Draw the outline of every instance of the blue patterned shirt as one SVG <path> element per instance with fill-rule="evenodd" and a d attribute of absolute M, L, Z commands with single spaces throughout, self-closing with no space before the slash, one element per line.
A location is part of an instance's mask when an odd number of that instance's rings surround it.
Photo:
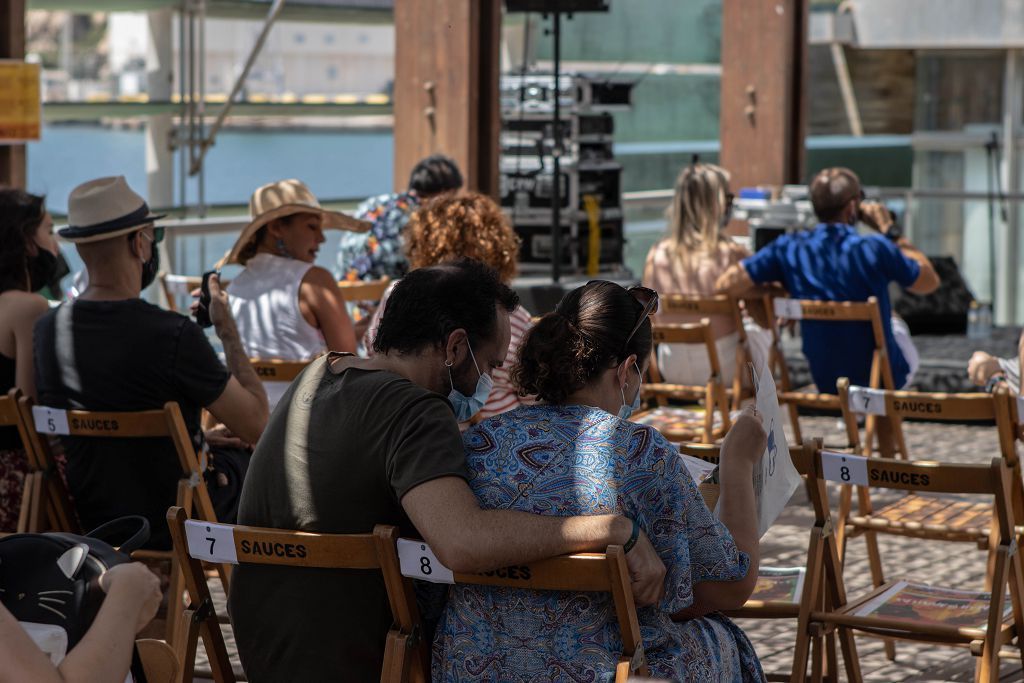
<path fill-rule="evenodd" d="M 666 594 L 661 604 L 637 610 L 644 644 L 652 675 L 680 681 L 758 681 L 764 678 L 751 643 L 737 626 L 718 613 L 676 624 L 670 616 L 692 605 L 694 586 L 703 581 L 734 581 L 745 577 L 750 559 L 737 549 L 727 528 L 710 513 L 675 448 L 653 428 L 627 422 L 591 406 L 526 406 L 482 421 L 463 435 L 471 485 L 483 508 L 519 510 L 537 514 L 568 516 L 616 513 L 637 520 L 667 567 Z M 478 586 L 453 586 L 434 641 L 433 680 L 438 681 L 600 681 L 613 673 L 622 645 L 611 595 L 599 593 L 546 592 Z"/>

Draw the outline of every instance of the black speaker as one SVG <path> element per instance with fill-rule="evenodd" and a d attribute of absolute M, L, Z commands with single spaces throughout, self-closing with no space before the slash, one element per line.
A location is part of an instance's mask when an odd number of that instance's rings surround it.
<path fill-rule="evenodd" d="M 904 319 L 913 335 L 923 334 L 956 335 L 964 334 L 967 327 L 967 316 L 970 305 L 974 298 L 959 270 L 956 262 L 952 256 L 930 256 L 929 258 L 940 279 L 940 287 L 934 292 L 927 295 L 919 295 L 904 291 L 893 299 L 893 310 Z"/>
<path fill-rule="evenodd" d="M 506 7 L 508 12 L 531 12 L 548 13 L 553 12 L 570 13 L 593 12 L 609 12 L 609 0 L 506 0 Z"/>

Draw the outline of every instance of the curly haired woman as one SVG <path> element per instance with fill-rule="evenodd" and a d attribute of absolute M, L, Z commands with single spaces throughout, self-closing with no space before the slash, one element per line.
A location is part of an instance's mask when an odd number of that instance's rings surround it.
<path fill-rule="evenodd" d="M 469 258 L 482 262 L 495 270 L 504 283 L 509 283 L 515 275 L 519 250 L 519 240 L 501 209 L 490 197 L 474 192 L 459 194 L 445 194 L 430 200 L 414 213 L 404 233 L 405 247 L 411 269 L 431 266 L 459 258 Z M 517 394 L 505 368 L 497 368 L 492 373 L 493 387 L 486 403 L 474 421 L 507 411 L 529 402 Z M 515 363 L 520 342 L 532 323 L 530 313 L 521 306 L 510 315 L 511 339 L 505 367 L 510 367 Z M 363 339 L 365 348 L 372 354 L 372 343 L 391 289 L 385 294 Z"/>
<path fill-rule="evenodd" d="M 6 394 L 13 387 L 34 398 L 36 393 L 33 369 L 33 330 L 35 322 L 48 310 L 47 300 L 36 292 L 52 280 L 57 266 L 57 247 L 53 234 L 53 222 L 45 207 L 44 198 L 11 188 L 0 188 L 0 395 Z M 25 453 L 15 428 L 0 428 L 0 531 L 12 531 L 16 526 L 24 475 L 27 468 Z"/>
<path fill-rule="evenodd" d="M 659 603 L 637 610 L 645 652 L 654 678 L 691 682 L 762 681 L 763 673 L 751 643 L 741 629 L 718 611 L 741 607 L 755 586 L 759 556 L 752 471 L 766 444 L 766 434 L 752 408 L 738 418 L 721 448 L 721 519 L 711 514 L 674 446 L 652 428 L 627 421 L 640 396 L 641 380 L 653 344 L 649 314 L 657 308 L 657 293 L 641 286 L 627 290 L 609 281 L 593 281 L 569 294 L 527 334 L 512 374 L 523 392 L 535 393 L 542 402 L 481 421 L 463 435 L 470 484 L 482 507 L 561 516 L 618 513 L 636 520 L 666 565 L 665 596 Z M 578 593 L 456 585 L 452 589 L 434 640 L 433 680 L 445 682 L 487 680 L 606 680 L 613 673 L 622 647 L 613 601 L 607 593 Z"/>

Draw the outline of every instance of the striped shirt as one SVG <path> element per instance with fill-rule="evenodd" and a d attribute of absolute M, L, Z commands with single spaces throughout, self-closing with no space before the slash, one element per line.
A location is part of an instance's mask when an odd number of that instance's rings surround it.
<path fill-rule="evenodd" d="M 510 343 L 505 362 L 502 367 L 492 370 L 493 387 L 487 402 L 479 413 L 469 421 L 460 424 L 460 429 L 464 431 L 470 426 L 488 417 L 511 410 L 521 405 L 531 405 L 536 401 L 530 397 L 519 397 L 508 370 L 518 361 L 518 350 L 526 333 L 532 324 L 531 314 L 520 305 L 510 315 Z M 385 292 L 375 312 L 362 341 L 368 355 L 373 356 L 372 341 L 376 335 L 384 308 L 394 286 L 394 282 Z"/>

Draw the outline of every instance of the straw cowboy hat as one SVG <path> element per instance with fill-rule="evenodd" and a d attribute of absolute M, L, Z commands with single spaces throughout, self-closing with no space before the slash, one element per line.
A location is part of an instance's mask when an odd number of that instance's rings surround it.
<path fill-rule="evenodd" d="M 131 189 L 123 176 L 111 176 L 88 181 L 74 188 L 69 196 L 68 225 L 58 231 L 59 236 L 74 243 L 85 243 L 106 240 L 135 231 L 165 216 L 152 214 L 145 200 Z"/>
<path fill-rule="evenodd" d="M 315 195 L 300 180 L 290 179 L 267 184 L 257 189 L 250 199 L 250 215 L 253 219 L 242 231 L 232 248 L 222 261 L 220 265 L 237 263 L 240 252 L 252 241 L 260 229 L 276 219 L 300 213 L 313 213 L 322 216 L 322 229 L 337 229 L 355 232 L 366 232 L 373 226 L 370 222 L 359 220 L 340 212 L 326 210 L 321 207 Z"/>

